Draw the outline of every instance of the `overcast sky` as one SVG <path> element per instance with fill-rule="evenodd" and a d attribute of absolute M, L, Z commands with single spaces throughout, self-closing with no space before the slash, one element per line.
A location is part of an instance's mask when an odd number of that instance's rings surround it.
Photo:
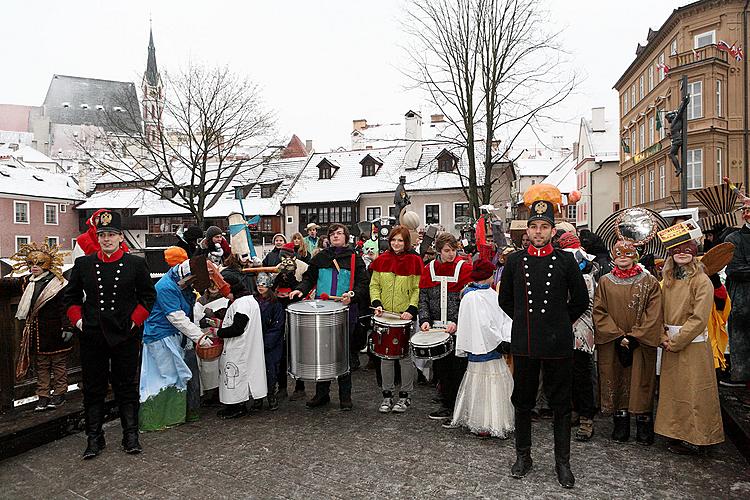
<path fill-rule="evenodd" d="M 227 64 L 235 71 L 247 75 L 262 85 L 266 104 L 277 112 L 279 131 L 287 137 L 294 133 L 304 140 L 313 139 L 317 151 L 349 145 L 352 119 L 365 118 L 372 122 L 397 121 L 409 109 L 420 109 L 426 116 L 433 110 L 416 95 L 405 91 L 403 42 L 400 24 L 406 0 L 340 0 L 150 1 L 36 0 L 3 2 L 0 35 L 0 103 L 42 105 L 52 74 L 60 74 L 137 82 L 138 87 L 146 64 L 149 20 L 152 16 L 157 59 L 160 70 L 182 67 L 190 60 L 211 64 Z M 549 2 L 550 22 L 564 30 L 563 42 L 583 80 L 579 90 L 556 113 L 570 125 L 549 125 L 547 135 L 563 135 L 566 143 L 574 142 L 580 116 L 590 116 L 590 108 L 606 105 L 608 118 L 617 118 L 617 98 L 612 86 L 634 58 L 636 43 L 644 43 L 649 26 L 658 29 L 673 9 L 687 1 L 647 0 L 557 0 Z"/>

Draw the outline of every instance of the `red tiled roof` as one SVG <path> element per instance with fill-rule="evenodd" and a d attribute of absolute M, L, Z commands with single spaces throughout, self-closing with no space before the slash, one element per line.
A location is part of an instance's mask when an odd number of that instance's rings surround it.
<path fill-rule="evenodd" d="M 30 106 L 7 104 L 0 104 L 0 130 L 19 132 L 29 132 L 29 117 L 32 107 Z"/>
<path fill-rule="evenodd" d="M 282 159 L 305 157 L 308 155 L 305 145 L 296 135 L 293 135 L 287 146 L 284 149 L 281 154 Z"/>

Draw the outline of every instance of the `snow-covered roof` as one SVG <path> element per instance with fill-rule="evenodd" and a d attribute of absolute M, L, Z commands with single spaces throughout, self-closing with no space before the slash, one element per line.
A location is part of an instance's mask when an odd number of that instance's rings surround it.
<path fill-rule="evenodd" d="M 54 173 L 45 169 L 35 168 L 21 168 L 0 164 L 0 194 L 21 195 L 47 199 L 80 200 L 84 199 L 84 195 L 78 189 L 78 185 L 74 178 L 66 174 Z"/>
<path fill-rule="evenodd" d="M 30 146 L 23 144 L 15 144 L 11 147 L 11 143 L 0 143 L 0 158 L 7 157 L 11 158 L 23 166 L 27 166 L 31 164 L 48 164 L 51 166 L 58 163 L 56 161 Z"/>
<path fill-rule="evenodd" d="M 562 158 L 519 158 L 516 162 L 519 176 L 524 177 L 545 176 L 549 175 L 560 162 Z"/>
<path fill-rule="evenodd" d="M 158 196 L 154 193 L 149 192 L 142 189 L 132 188 L 134 189 L 116 189 L 100 191 L 96 191 L 89 196 L 86 201 L 77 207 L 79 209 L 98 209 L 102 208 L 119 209 L 136 209 L 141 207 L 145 204 L 158 200 Z"/>
<path fill-rule="evenodd" d="M 595 161 L 619 161 L 620 141 L 619 128 L 618 121 L 610 120 L 605 121 L 605 131 L 592 131 L 591 126 L 591 120 L 583 119 L 588 136 L 589 142 Z"/>
<path fill-rule="evenodd" d="M 362 194 L 375 193 L 392 193 L 399 183 L 399 177 L 403 175 L 407 177 L 406 189 L 411 191 L 461 188 L 461 179 L 456 172 L 437 172 L 438 158 L 444 150 L 459 158 L 458 169 L 466 175 L 468 164 L 465 153 L 455 146 L 445 142 L 424 142 L 422 146 L 422 152 L 417 168 L 407 168 L 405 157 L 408 146 L 404 145 L 349 151 L 338 151 L 313 154 L 283 204 L 287 205 L 344 201 L 357 201 Z M 373 176 L 363 176 L 361 161 L 367 154 L 383 162 Z M 319 166 L 324 160 L 339 167 L 330 179 L 319 179 Z M 477 167 L 477 174 L 481 175 L 482 166 L 480 161 Z M 477 147 L 481 149 L 481 143 Z"/>
<path fill-rule="evenodd" d="M 560 191 L 565 194 L 574 191 L 577 187 L 575 166 L 576 168 L 576 161 L 572 153 L 570 153 L 558 164 L 542 182 L 546 184 L 557 186 Z"/>

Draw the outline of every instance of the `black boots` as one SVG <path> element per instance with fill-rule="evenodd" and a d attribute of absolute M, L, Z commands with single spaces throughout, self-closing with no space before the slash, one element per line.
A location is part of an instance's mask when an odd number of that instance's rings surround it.
<path fill-rule="evenodd" d="M 87 446 L 82 456 L 86 460 L 91 459 L 99 455 L 106 446 L 104 435 L 102 430 L 102 426 L 104 421 L 104 402 L 99 403 L 94 403 L 90 404 L 85 407 L 85 429 L 87 437 Z"/>
<path fill-rule="evenodd" d="M 569 409 L 564 413 L 555 410 L 553 424 L 554 440 L 555 468 L 559 484 L 565 488 L 573 488 L 575 481 L 574 476 L 570 467 L 570 451 L 571 429 L 571 414 Z"/>
<path fill-rule="evenodd" d="M 138 415 L 139 409 L 139 403 L 122 403 L 119 408 L 121 423 L 123 431 L 122 447 L 125 452 L 129 454 L 137 454 L 142 452 L 142 448 L 139 442 Z"/>
<path fill-rule="evenodd" d="M 531 470 L 533 463 L 531 456 L 531 415 L 530 411 L 516 410 L 515 415 L 515 442 L 517 458 L 511 469 L 511 477 L 516 478 L 522 478 Z"/>
<path fill-rule="evenodd" d="M 648 446 L 654 444 L 654 423 L 652 414 L 640 414 L 636 416 L 636 443 Z"/>
<path fill-rule="evenodd" d="M 628 442 L 630 435 L 630 415 L 627 410 L 617 410 L 613 415 L 614 426 L 611 438 L 613 441 L 620 442 Z"/>

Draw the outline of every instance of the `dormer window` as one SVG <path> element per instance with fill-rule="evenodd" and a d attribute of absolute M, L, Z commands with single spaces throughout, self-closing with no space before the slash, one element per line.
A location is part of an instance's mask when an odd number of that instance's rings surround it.
<path fill-rule="evenodd" d="M 89 107 L 89 105 L 85 103 L 81 103 L 83 104 L 80 104 L 80 108 L 83 109 L 88 109 Z"/>
<path fill-rule="evenodd" d="M 362 166 L 362 177 L 375 176 L 379 168 L 383 165 L 383 161 L 376 157 L 374 157 L 369 154 L 362 159 L 360 163 Z"/>
<path fill-rule="evenodd" d="M 339 167 L 332 162 L 324 158 L 318 165 L 319 173 L 319 180 L 327 179 L 331 179 Z"/>
<path fill-rule="evenodd" d="M 252 189 L 253 185 L 249 184 L 250 185 L 238 186 L 234 187 L 234 199 L 243 199 L 247 197 Z"/>
<path fill-rule="evenodd" d="M 162 188 L 161 191 L 161 195 L 162 199 L 165 199 L 170 200 L 174 198 L 175 194 L 175 189 L 172 187 L 168 187 L 166 188 Z"/>
<path fill-rule="evenodd" d="M 63 102 L 62 105 L 63 108 L 68 108 L 70 107 L 70 103 L 68 102 Z"/>
<path fill-rule="evenodd" d="M 261 185 L 261 198 L 270 198 L 273 196 L 277 189 L 280 183 L 271 183 L 273 184 L 269 184 Z"/>
<path fill-rule="evenodd" d="M 452 172 L 455 170 L 458 163 L 458 157 L 452 153 L 444 149 L 436 158 L 438 163 L 437 170 L 439 172 Z"/>

